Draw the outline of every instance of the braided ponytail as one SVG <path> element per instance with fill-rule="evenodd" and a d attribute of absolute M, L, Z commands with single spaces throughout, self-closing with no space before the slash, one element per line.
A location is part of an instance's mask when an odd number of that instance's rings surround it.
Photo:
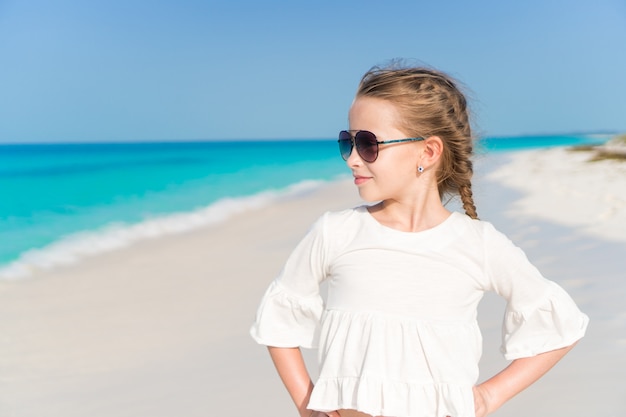
<path fill-rule="evenodd" d="M 394 104 L 402 116 L 401 121 L 403 131 L 412 136 L 430 137 L 437 136 L 443 140 L 444 147 L 437 175 L 438 190 L 442 199 L 447 195 L 459 195 L 466 214 L 472 218 L 478 218 L 473 198 L 471 180 L 473 173 L 473 165 L 471 158 L 473 151 L 473 140 L 466 100 L 453 79 L 442 72 L 425 68 L 381 68 L 375 67 L 364 75 L 357 91 L 357 96 L 371 97 L 387 100 Z"/>

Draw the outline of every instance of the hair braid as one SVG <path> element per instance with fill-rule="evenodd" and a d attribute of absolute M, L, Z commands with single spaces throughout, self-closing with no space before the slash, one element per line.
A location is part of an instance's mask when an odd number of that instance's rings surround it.
<path fill-rule="evenodd" d="M 456 137 L 461 138 L 461 140 L 447 140 L 446 143 L 450 152 L 450 162 L 442 165 L 440 170 L 441 174 L 440 180 L 445 179 L 443 184 L 439 188 L 442 195 L 447 192 L 455 192 L 459 194 L 464 209 L 467 215 L 473 218 L 478 218 L 473 198 L 471 179 L 473 175 L 473 163 L 471 159 L 473 152 L 473 143 L 471 129 L 469 121 L 467 105 L 466 99 L 452 83 L 451 88 L 447 90 L 447 101 L 450 106 L 446 114 L 449 119 L 449 125 L 453 127 L 459 133 Z"/>
<path fill-rule="evenodd" d="M 438 188 L 441 198 L 448 194 L 459 194 L 466 214 L 473 218 L 478 218 L 473 198 L 471 180 L 473 173 L 473 165 L 471 159 L 473 151 L 473 140 L 466 99 L 453 79 L 442 72 L 425 68 L 379 68 L 375 67 L 365 74 L 358 88 L 357 96 L 368 96 L 388 100 L 396 106 L 402 116 L 401 123 L 405 133 L 421 137 L 438 136 L 443 140 L 444 147 L 437 175 Z"/>

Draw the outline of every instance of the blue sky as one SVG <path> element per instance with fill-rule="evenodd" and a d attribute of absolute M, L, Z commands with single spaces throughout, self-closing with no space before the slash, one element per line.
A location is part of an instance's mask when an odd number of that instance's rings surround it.
<path fill-rule="evenodd" d="M 523 2 L 481 1 L 246 1 L 72 0 L 40 1 L 0 0 L 0 142 L 61 142 L 284 138 L 330 138 L 346 126 L 348 109 L 360 76 L 371 66 L 399 57 L 420 61 L 452 74 L 468 87 L 476 125 L 480 134 L 492 136 L 587 131 L 626 131 L 626 3 L 622 0 L 531 0 Z"/>

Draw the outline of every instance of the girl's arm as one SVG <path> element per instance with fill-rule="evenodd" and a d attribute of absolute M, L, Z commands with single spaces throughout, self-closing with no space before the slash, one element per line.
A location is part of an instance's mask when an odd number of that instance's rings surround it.
<path fill-rule="evenodd" d="M 576 344 L 572 344 L 571 346 L 547 352 L 531 357 L 516 359 L 505 369 L 490 379 L 474 387 L 475 408 L 477 417 L 483 417 L 493 412 L 506 402 L 536 381 L 555 365 Z"/>
<path fill-rule="evenodd" d="M 299 348 L 282 348 L 269 346 L 268 350 L 281 379 L 288 391 L 298 410 L 301 417 L 309 417 L 318 414 L 306 408 L 313 388 L 313 383 L 306 368 L 301 352 Z M 330 417 L 339 417 L 339 413 L 334 412 L 325 413 Z"/>

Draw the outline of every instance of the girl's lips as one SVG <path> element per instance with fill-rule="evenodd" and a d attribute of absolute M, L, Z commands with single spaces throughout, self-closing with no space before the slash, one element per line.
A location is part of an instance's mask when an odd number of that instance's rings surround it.
<path fill-rule="evenodd" d="M 358 176 L 354 176 L 354 181 L 355 185 L 360 185 L 364 183 L 370 179 L 369 177 Z"/>

